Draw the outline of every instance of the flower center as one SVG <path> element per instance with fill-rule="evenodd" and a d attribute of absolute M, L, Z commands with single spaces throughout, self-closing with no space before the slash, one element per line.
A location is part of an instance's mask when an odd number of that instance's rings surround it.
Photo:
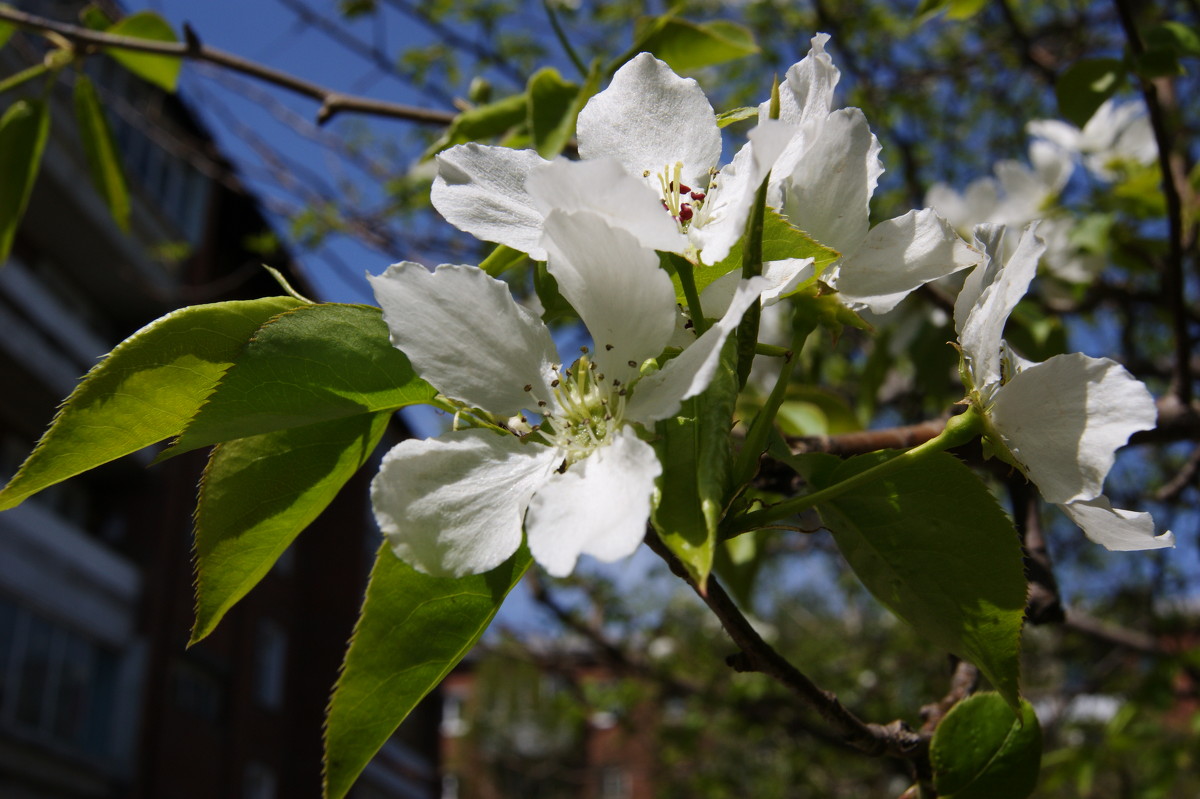
<path fill-rule="evenodd" d="M 683 163 L 678 161 L 671 165 L 666 165 L 657 175 L 663 206 L 677 223 L 681 232 L 685 231 L 696 212 L 701 208 L 706 196 L 704 191 L 696 190 L 682 183 L 681 176 Z M 651 174 L 648 170 L 642 176 L 650 179 Z"/>
<path fill-rule="evenodd" d="M 565 451 L 568 465 L 584 458 L 608 442 L 608 437 L 622 425 L 626 401 L 626 388 L 617 380 L 607 381 L 584 347 L 580 358 L 570 367 L 558 373 L 559 377 L 551 382 L 556 407 L 542 407 L 543 419 L 539 428 L 551 444 Z"/>

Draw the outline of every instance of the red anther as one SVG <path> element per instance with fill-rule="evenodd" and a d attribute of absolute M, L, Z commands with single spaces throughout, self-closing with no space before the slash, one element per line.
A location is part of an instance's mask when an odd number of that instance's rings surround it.
<path fill-rule="evenodd" d="M 703 191 L 694 191 L 690 193 L 691 199 L 698 202 L 701 202 L 705 199 L 706 195 Z"/>
<path fill-rule="evenodd" d="M 661 203 L 663 207 L 665 210 L 669 210 L 669 206 L 665 200 L 662 200 Z"/>
<path fill-rule="evenodd" d="M 679 192 L 682 196 L 682 194 L 689 194 L 692 190 L 687 186 L 683 184 L 679 184 Z"/>
<path fill-rule="evenodd" d="M 685 222 L 689 221 L 693 215 L 693 211 L 689 204 L 684 203 L 680 206 L 679 217 L 678 217 L 680 221 Z"/>

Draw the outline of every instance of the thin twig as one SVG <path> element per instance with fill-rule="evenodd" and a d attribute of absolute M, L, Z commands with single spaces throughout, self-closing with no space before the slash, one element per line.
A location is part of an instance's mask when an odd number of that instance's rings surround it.
<path fill-rule="evenodd" d="M 456 116 L 454 112 L 429 109 L 383 101 L 372 98 L 342 93 L 224 51 L 202 44 L 193 31 L 185 26 L 185 43 L 163 42 L 99 32 L 33 15 L 0 5 L 0 18 L 25 29 L 58 34 L 72 43 L 89 47 L 119 47 L 127 50 L 171 56 L 212 63 L 233 71 L 248 75 L 317 101 L 321 104 L 316 116 L 318 123 L 325 123 L 338 113 L 351 112 L 404 120 L 422 124 L 442 126 L 450 124 Z"/>

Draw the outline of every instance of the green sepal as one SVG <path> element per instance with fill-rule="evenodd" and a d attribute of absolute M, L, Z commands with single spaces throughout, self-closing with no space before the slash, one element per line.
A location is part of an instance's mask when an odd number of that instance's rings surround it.
<path fill-rule="evenodd" d="M 104 52 L 132 73 L 170 93 L 175 93 L 182 64 L 182 57 L 128 50 L 117 47 L 106 47 Z M 146 10 L 123 18 L 106 30 L 109 34 L 160 42 L 177 43 L 178 39 L 170 25 L 158 14 Z"/>
<path fill-rule="evenodd" d="M 376 307 L 330 303 L 301 306 L 272 320 L 255 335 L 196 416 L 160 460 L 204 446 L 288 428 L 430 402 L 437 392 L 417 376 L 405 355 L 392 345 L 380 310 Z"/>
<path fill-rule="evenodd" d="M 1024 799 L 1032 794 L 1036 786 L 1041 763 L 1042 735 L 1036 714 L 1028 701 L 1021 700 L 1018 716 L 1014 718 L 1013 710 L 999 694 L 988 692 L 973 695 L 956 704 L 937 726 L 930 745 L 930 760 L 934 773 L 934 786 L 942 799 Z"/>
<path fill-rule="evenodd" d="M 37 176 L 49 129 L 49 112 L 45 101 L 22 99 L 10 106 L 0 118 L 0 267 L 7 259 L 18 227 L 25 210 Z"/>
<path fill-rule="evenodd" d="M 172 312 L 137 331 L 92 368 L 60 408 L 51 425 L 11 482 L 0 493 L 0 511 L 17 505 L 27 497 L 51 485 L 181 433 L 253 335 L 269 319 L 301 304 L 291 297 L 276 297 L 247 301 L 236 301 L 189 307 Z"/>
<path fill-rule="evenodd" d="M 362 609 L 328 709 L 325 734 L 324 799 L 343 799 L 362 770 L 418 702 L 436 686 L 479 640 L 508 594 L 528 569 L 532 559 L 524 547 L 506 562 L 490 572 L 455 579 L 432 577 L 418 572 L 397 558 L 385 543 L 378 552 Z"/>
<path fill-rule="evenodd" d="M 730 432 L 738 391 L 736 370 L 736 344 L 731 336 L 725 343 L 717 370 L 708 388 L 701 394 L 684 401 L 678 415 L 657 424 L 655 447 L 664 471 L 658 482 L 652 516 L 652 522 L 661 540 L 680 559 L 697 585 L 703 589 L 713 566 L 719 526 L 732 483 L 732 455 L 730 445 Z"/>
<path fill-rule="evenodd" d="M 1020 638 L 1027 591 L 1021 546 L 1011 521 L 979 478 L 951 454 L 936 451 L 865 484 L 850 489 L 816 507 L 850 567 L 873 595 L 931 642 L 974 663 L 1013 708 L 1018 707 Z M 806 477 L 815 490 L 827 488 L 901 454 L 896 451 L 882 451 L 839 462 L 832 455 L 782 459 Z"/>
<path fill-rule="evenodd" d="M 345 483 L 372 454 L 392 416 L 390 410 L 338 419 L 221 443 L 213 448 L 201 483 L 195 518 L 195 621 L 189 645 L 196 643 L 212 632 L 227 611 L 261 580 L 288 546 L 332 501 Z"/>
<path fill-rule="evenodd" d="M 116 144 L 92 82 L 86 73 L 80 72 L 75 75 L 74 104 L 77 123 L 87 162 L 92 183 L 109 208 L 115 222 L 122 231 L 128 232 L 130 224 L 130 199 Z"/>

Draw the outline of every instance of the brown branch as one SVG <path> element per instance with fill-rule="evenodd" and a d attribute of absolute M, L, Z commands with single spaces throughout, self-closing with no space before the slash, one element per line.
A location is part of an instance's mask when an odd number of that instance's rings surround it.
<path fill-rule="evenodd" d="M 86 50 L 107 47 L 118 47 L 127 50 L 171 56 L 209 63 L 271 83 L 294 93 L 314 99 L 321 104 L 316 116 L 318 123 L 325 123 L 338 113 L 351 112 L 405 120 L 422 124 L 442 126 L 450 124 L 456 116 L 454 112 L 428 109 L 342 93 L 270 67 L 203 44 L 191 29 L 185 26 L 185 43 L 164 42 L 99 32 L 33 15 L 0 5 L 0 19 L 29 30 L 54 33 Z"/>
<path fill-rule="evenodd" d="M 1064 628 L 1079 633 L 1103 643 L 1125 648 L 1148 655 L 1163 656 L 1168 654 L 1153 635 L 1137 630 L 1133 630 L 1110 623 L 1077 610 L 1067 609 L 1065 615 Z"/>
<path fill-rule="evenodd" d="M 1164 299 L 1172 314 L 1175 345 L 1175 362 L 1172 377 L 1172 392 L 1186 405 L 1192 400 L 1191 342 L 1188 329 L 1185 296 L 1184 267 L 1185 254 L 1196 244 L 1196 224 L 1190 217 L 1192 198 L 1185 155 L 1175 145 L 1170 119 L 1177 114 L 1173 82 L 1166 77 L 1154 79 L 1139 78 L 1142 95 L 1147 107 L 1157 146 L 1163 193 L 1166 204 L 1169 228 L 1169 236 L 1163 283 Z M 1146 51 L 1137 27 L 1130 0 L 1114 0 L 1119 19 L 1132 53 L 1136 58 Z"/>
<path fill-rule="evenodd" d="M 1154 497 L 1156 501 L 1165 502 L 1176 500 L 1188 486 L 1196 482 L 1197 476 L 1200 472 L 1200 446 L 1195 446 L 1184 465 L 1174 477 L 1156 491 Z"/>
<path fill-rule="evenodd" d="M 937 702 L 921 707 L 921 714 L 923 721 L 921 729 L 923 733 L 932 734 L 943 717 L 958 703 L 974 692 L 978 684 L 980 675 L 978 668 L 968 661 L 959 659 L 956 664 L 951 680 L 951 684 L 947 694 Z"/>
<path fill-rule="evenodd" d="M 875 756 L 885 755 L 912 761 L 920 773 L 928 770 L 928 737 L 913 731 L 901 720 L 885 725 L 864 722 L 842 705 L 835 695 L 820 688 L 762 639 L 715 578 L 710 577 L 704 591 L 690 578 L 685 568 L 654 533 L 650 531 L 645 539 L 648 546 L 665 561 L 674 573 L 687 582 L 713 612 L 740 651 L 727 660 L 731 667 L 740 672 L 759 672 L 779 682 L 819 715 L 845 743 L 868 755 Z"/>

